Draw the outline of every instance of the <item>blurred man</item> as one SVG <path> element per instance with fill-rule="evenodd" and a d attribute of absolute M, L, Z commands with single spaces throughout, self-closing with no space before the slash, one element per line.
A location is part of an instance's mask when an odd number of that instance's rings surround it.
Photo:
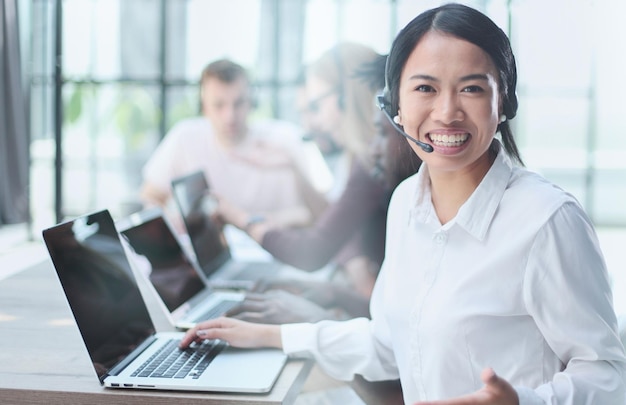
<path fill-rule="evenodd" d="M 145 206 L 158 205 L 166 208 L 171 198 L 171 182 L 174 178 L 199 170 L 204 171 L 212 193 L 254 213 L 255 218 L 262 217 L 281 226 L 307 224 L 313 217 L 311 198 L 322 198 L 310 192 L 314 189 L 311 184 L 312 173 L 302 139 L 302 131 L 293 124 L 276 120 L 267 120 L 251 123 L 248 119 L 254 103 L 249 77 L 243 67 L 229 60 L 218 60 L 206 66 L 201 75 L 200 92 L 202 116 L 188 119 L 178 123 L 166 135 L 144 167 L 141 198 Z"/>

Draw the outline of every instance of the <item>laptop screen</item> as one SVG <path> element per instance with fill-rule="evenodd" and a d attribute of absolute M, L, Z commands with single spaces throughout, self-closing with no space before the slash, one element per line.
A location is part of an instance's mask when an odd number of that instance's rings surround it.
<path fill-rule="evenodd" d="M 198 263 L 205 275 L 209 276 L 213 273 L 231 257 L 228 245 L 222 231 L 211 219 L 213 202 L 209 195 L 209 188 L 203 171 L 198 171 L 171 181 L 174 198 L 178 206 L 187 230 L 192 247 L 196 255 Z"/>
<path fill-rule="evenodd" d="M 150 281 L 170 312 L 174 311 L 205 288 L 205 283 L 176 238 L 171 228 L 166 222 L 159 209 L 143 211 L 127 219 L 132 223 L 125 226 L 122 220 L 119 226 L 120 231 L 127 241 L 135 255 L 133 259 L 138 269 L 149 277 Z"/>
<path fill-rule="evenodd" d="M 43 237 L 70 307 L 99 378 L 107 374 L 108 370 L 125 357 L 139 344 L 155 332 L 154 327 L 144 303 L 113 221 L 108 211 L 104 210 L 43 230 Z"/>

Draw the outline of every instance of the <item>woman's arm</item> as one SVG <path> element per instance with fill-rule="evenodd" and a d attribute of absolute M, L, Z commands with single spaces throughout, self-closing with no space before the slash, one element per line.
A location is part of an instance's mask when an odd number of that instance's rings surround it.
<path fill-rule="evenodd" d="M 524 299 L 528 309 L 547 344 L 566 367 L 548 383 L 537 387 L 515 387 L 522 396 L 535 396 L 549 403 L 573 405 L 597 403 L 619 405 L 626 403 L 626 357 L 616 329 L 617 323 L 612 304 L 612 295 L 606 267 L 591 223 L 576 203 L 567 203 L 558 210 L 538 234 L 529 257 L 524 285 Z"/>
<path fill-rule="evenodd" d="M 311 271 L 326 265 L 366 223 L 386 215 L 386 205 L 387 191 L 383 183 L 371 177 L 363 167 L 358 165 L 352 170 L 350 178 L 343 193 L 339 199 L 329 206 L 313 226 L 299 229 L 269 229 L 260 224 L 249 231 L 256 238 L 262 235 L 261 240 L 262 247 L 283 262 L 298 268 Z M 384 242 L 384 232 L 380 235 L 372 235 L 380 238 L 381 246 Z"/>
<path fill-rule="evenodd" d="M 218 214 L 224 221 L 245 231 L 267 251 L 280 261 L 298 268 L 312 271 L 324 266 L 335 256 L 363 225 L 376 216 L 384 216 L 386 212 L 385 200 L 387 196 L 387 191 L 383 183 L 371 177 L 363 167 L 355 165 L 347 185 L 340 199 L 329 206 L 312 226 L 301 228 L 286 228 L 276 218 L 259 216 L 254 213 L 248 213 L 223 200 L 219 203 Z M 384 234 L 380 234 L 381 244 L 384 243 Z"/>

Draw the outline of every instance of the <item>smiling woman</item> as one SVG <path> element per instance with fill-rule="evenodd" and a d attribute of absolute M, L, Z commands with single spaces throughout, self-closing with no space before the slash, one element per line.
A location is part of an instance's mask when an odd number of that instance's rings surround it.
<path fill-rule="evenodd" d="M 452 3 L 419 14 L 397 36 L 390 51 L 387 75 L 393 113 L 397 111 L 406 132 L 434 146 L 431 154 L 412 144 L 413 152 L 424 160 L 419 171 L 396 187 L 389 206 L 385 258 L 370 301 L 371 319 L 359 318 L 341 322 L 319 322 L 315 324 L 256 325 L 225 318 L 206 322 L 187 333 L 183 345 L 206 338 L 221 338 L 240 346 L 275 346 L 291 354 L 308 353 L 330 375 L 348 381 L 358 374 L 369 380 L 400 378 L 406 404 L 496 404 L 515 405 L 546 404 L 572 405 L 597 403 L 623 405 L 626 400 L 626 354 L 620 340 L 606 265 L 593 224 L 578 202 L 571 195 L 523 166 L 507 121 L 500 122 L 501 114 L 510 120 L 517 112 L 516 67 L 508 37 L 493 21 L 475 9 Z M 460 146 L 442 142 L 445 136 L 461 139 Z"/>
<path fill-rule="evenodd" d="M 433 30 L 425 33 L 419 43 L 406 58 L 399 85 L 398 121 L 408 133 L 423 141 L 432 145 L 436 153 L 424 153 L 421 148 L 413 146 L 414 150 L 423 160 L 427 160 L 433 189 L 437 191 L 440 181 L 447 181 L 449 172 L 464 169 L 464 177 L 457 180 L 459 194 L 454 199 L 432 196 L 441 223 L 446 223 L 456 215 L 458 205 L 446 205 L 453 201 L 465 201 L 485 175 L 493 163 L 497 151 L 486 152 L 491 148 L 498 147 L 492 142 L 499 123 L 497 118 L 503 114 L 502 101 L 506 94 L 499 84 L 498 70 L 489 55 L 478 46 L 449 34 Z M 395 60 L 391 59 L 391 66 L 393 70 Z M 441 60 L 447 61 L 443 66 Z"/>

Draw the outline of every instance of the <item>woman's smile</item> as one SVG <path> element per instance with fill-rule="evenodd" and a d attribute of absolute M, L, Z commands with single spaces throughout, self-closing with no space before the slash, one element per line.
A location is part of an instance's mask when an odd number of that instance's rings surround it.
<path fill-rule="evenodd" d="M 451 133 L 431 132 L 427 134 L 428 138 L 433 145 L 437 147 L 448 148 L 456 148 L 461 146 L 467 142 L 470 138 L 470 134 L 465 132 Z"/>

